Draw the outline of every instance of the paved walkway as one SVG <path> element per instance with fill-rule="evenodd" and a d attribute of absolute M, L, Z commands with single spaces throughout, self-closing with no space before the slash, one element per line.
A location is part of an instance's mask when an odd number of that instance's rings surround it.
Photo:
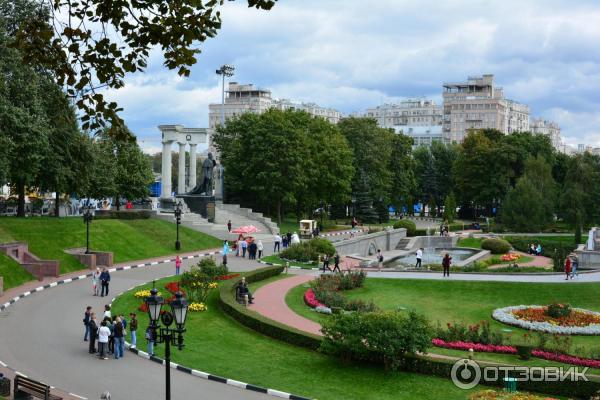
<path fill-rule="evenodd" d="M 317 335 L 322 335 L 320 331 L 321 326 L 317 323 L 301 316 L 290 309 L 286 303 L 285 298 L 288 291 L 299 285 L 314 279 L 314 276 L 308 275 L 297 275 L 292 277 L 276 281 L 261 287 L 254 294 L 255 300 L 254 304 L 248 306 L 250 309 L 259 313 L 266 317 L 294 328 Z"/>
<path fill-rule="evenodd" d="M 113 399 L 142 400 L 162 398 L 164 389 L 164 367 L 129 353 L 121 360 L 110 359 L 103 361 L 89 355 L 87 351 L 87 344 L 82 341 L 83 332 L 82 320 L 85 306 L 90 305 L 97 313 L 115 295 L 143 283 L 174 274 L 174 263 L 164 263 L 147 267 L 116 272 L 112 274 L 109 297 L 104 298 L 91 296 L 90 279 L 82 279 L 33 294 L 20 300 L 0 313 L 0 359 L 11 367 L 32 378 L 66 390 L 60 393 L 71 399 L 82 398 L 68 395 L 68 391 L 90 399 L 98 399 L 103 390 L 109 390 Z M 266 399 L 266 395 L 199 378 L 172 370 L 171 374 L 173 399 Z M 245 271 L 254 269 L 262 265 L 247 260 L 230 257 L 229 267 L 233 271 Z M 182 268 L 186 270 L 199 259 L 184 260 Z M 12 377 L 12 372 L 0 365 L 0 371 Z M 186 351 L 202 351 L 201 348 L 186 347 Z M 39 283 L 35 281 L 34 286 L 39 287 Z M 19 293 L 26 291 L 20 288 Z"/>

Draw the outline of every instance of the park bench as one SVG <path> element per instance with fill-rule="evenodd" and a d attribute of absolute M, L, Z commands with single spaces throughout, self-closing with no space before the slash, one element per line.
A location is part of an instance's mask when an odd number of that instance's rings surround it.
<path fill-rule="evenodd" d="M 25 377 L 17 375 L 14 381 L 14 399 L 28 399 L 32 396 L 40 399 L 49 400 L 61 400 L 62 398 L 57 396 L 50 393 L 50 387 L 47 385 Z"/>

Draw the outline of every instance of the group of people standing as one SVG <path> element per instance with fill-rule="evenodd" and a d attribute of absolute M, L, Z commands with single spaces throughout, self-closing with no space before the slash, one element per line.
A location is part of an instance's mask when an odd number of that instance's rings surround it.
<path fill-rule="evenodd" d="M 284 235 L 276 234 L 274 236 L 274 252 L 278 252 L 282 249 L 285 249 L 291 245 L 298 244 L 301 242 L 299 236 L 296 232 L 292 233 L 288 232 Z"/>
<path fill-rule="evenodd" d="M 264 246 L 261 240 L 256 240 L 251 236 L 246 238 L 241 234 L 240 234 L 235 244 L 236 256 L 245 258 L 248 253 L 248 260 L 254 260 L 262 258 Z M 229 244 L 225 240 L 223 252 L 225 256 L 229 251 Z"/>
<path fill-rule="evenodd" d="M 108 359 L 108 354 L 114 354 L 115 359 L 124 358 L 125 343 L 124 345 L 128 325 L 131 337 L 131 346 L 136 348 L 138 323 L 135 313 L 131 313 L 129 324 L 123 315 L 116 316 L 112 316 L 110 305 L 106 305 L 100 322 L 99 322 L 91 306 L 86 307 L 83 320 L 85 330 L 84 337 L 84 341 L 89 341 L 88 352 L 93 355 L 97 354 L 100 359 Z"/>
<path fill-rule="evenodd" d="M 110 274 L 106 267 L 100 270 L 100 268 L 96 268 L 96 270 L 92 276 L 92 283 L 93 295 L 96 296 L 100 295 L 102 297 L 107 296 L 109 292 L 109 285 L 111 278 Z"/>
<path fill-rule="evenodd" d="M 541 244 L 534 245 L 533 243 L 529 245 L 528 250 L 528 254 L 532 255 L 536 255 L 538 256 L 542 254 L 542 248 Z"/>

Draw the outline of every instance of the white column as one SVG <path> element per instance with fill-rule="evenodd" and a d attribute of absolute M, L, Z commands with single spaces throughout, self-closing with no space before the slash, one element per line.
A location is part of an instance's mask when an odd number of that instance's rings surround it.
<path fill-rule="evenodd" d="M 197 172 L 196 169 L 197 163 L 197 159 L 196 150 L 197 144 L 190 144 L 190 148 L 189 152 L 190 156 L 189 175 L 189 182 L 188 191 L 191 191 L 196 185 L 196 176 Z"/>
<path fill-rule="evenodd" d="M 186 165 L 185 161 L 186 157 L 185 147 L 186 143 L 179 143 L 179 158 L 178 163 L 179 167 L 178 178 L 178 189 L 177 193 L 182 194 L 186 193 L 185 179 Z"/>
<path fill-rule="evenodd" d="M 162 158 L 162 183 L 161 198 L 171 198 L 171 177 L 172 173 L 171 162 L 171 141 L 163 141 Z"/>

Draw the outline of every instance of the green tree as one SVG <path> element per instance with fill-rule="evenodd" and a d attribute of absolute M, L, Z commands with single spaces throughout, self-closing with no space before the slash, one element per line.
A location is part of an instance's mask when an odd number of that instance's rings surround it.
<path fill-rule="evenodd" d="M 552 224 L 554 220 L 554 212 L 556 201 L 556 186 L 552 174 L 551 167 L 542 156 L 528 158 L 524 164 L 524 173 L 519 179 L 515 188 L 507 196 L 501 212 L 501 220 L 508 227 L 515 230 L 528 232 L 541 230 Z"/>
<path fill-rule="evenodd" d="M 116 89 L 124 86 L 125 74 L 144 71 L 151 49 L 160 48 L 166 68 L 178 70 L 179 75 L 188 76 L 200 50 L 199 44 L 214 36 L 221 27 L 221 15 L 218 8 L 223 4 L 222 0 L 174 2 L 169 0 L 124 2 L 99 0 L 42 0 L 36 1 L 18 0 L 5 2 L 5 8 L 18 8 L 23 3 L 36 4 L 38 11 L 29 13 L 23 22 L 16 25 L 18 29 L 11 44 L 21 50 L 26 62 L 37 68 L 41 67 L 51 72 L 60 86 L 67 85 L 67 94 L 77 98 L 77 106 L 86 114 L 82 117 L 84 129 L 103 127 L 105 119 L 112 128 L 122 127 L 123 121 L 116 115 L 120 109 L 116 103 L 107 101 L 97 89 L 101 87 Z M 268 10 L 275 4 L 275 0 L 248 0 L 248 6 Z M 120 129 L 113 129 L 110 134 L 128 133 Z"/>
<path fill-rule="evenodd" d="M 408 205 L 409 198 L 414 192 L 416 188 L 416 183 L 414 171 L 414 162 L 412 156 L 412 148 L 413 140 L 411 137 L 399 134 L 392 137 L 392 153 L 390 159 L 390 164 L 389 168 L 392 173 L 392 178 L 390 198 L 391 203 L 395 206 L 397 210 Z"/>
<path fill-rule="evenodd" d="M 455 196 L 453 192 L 450 192 L 446 197 L 444 204 L 444 213 L 443 215 L 444 219 L 450 223 L 454 222 L 454 221 L 456 217 L 456 211 L 457 205 Z"/>

